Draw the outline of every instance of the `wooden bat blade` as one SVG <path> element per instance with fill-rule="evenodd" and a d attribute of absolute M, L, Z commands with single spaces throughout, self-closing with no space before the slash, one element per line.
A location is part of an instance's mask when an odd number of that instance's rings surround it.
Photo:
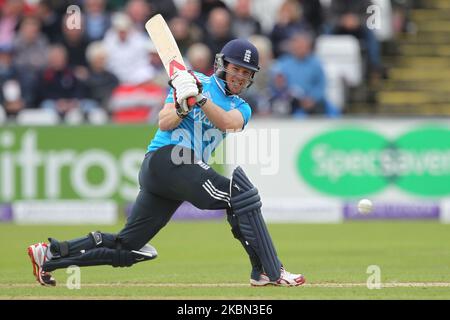
<path fill-rule="evenodd" d="M 164 18 L 158 13 L 146 22 L 145 27 L 155 46 L 159 56 L 164 66 L 169 77 L 173 74 L 175 70 L 185 70 L 186 68 L 184 63 L 183 58 L 180 52 L 177 44 Z"/>
<path fill-rule="evenodd" d="M 151 18 L 146 22 L 145 27 L 156 48 L 156 49 L 168 75 L 171 77 L 176 70 L 186 70 L 186 67 L 177 44 L 167 24 L 162 15 L 158 14 Z M 194 97 L 191 97 L 187 99 L 189 107 L 195 105 L 196 101 Z"/>

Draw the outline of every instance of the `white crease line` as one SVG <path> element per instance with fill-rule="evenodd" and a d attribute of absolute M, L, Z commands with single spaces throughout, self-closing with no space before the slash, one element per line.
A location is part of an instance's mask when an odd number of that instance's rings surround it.
<path fill-rule="evenodd" d="M 203 287 L 208 287 L 212 288 L 217 287 L 251 287 L 250 284 L 244 283 L 129 283 L 123 282 L 125 283 L 91 283 L 81 284 L 82 287 L 145 287 L 161 287 L 180 288 Z M 407 283 L 401 282 L 390 282 L 388 283 L 381 283 L 381 288 L 397 288 L 418 287 L 422 288 L 431 287 L 450 287 L 450 282 L 411 282 Z M 324 288 L 344 288 L 363 287 L 367 287 L 367 283 L 307 283 L 299 287 Z M 37 284 L 25 283 L 20 283 L 18 284 L 0 284 L 0 288 L 4 289 L 41 287 Z M 59 286 L 65 286 L 63 284 Z"/>

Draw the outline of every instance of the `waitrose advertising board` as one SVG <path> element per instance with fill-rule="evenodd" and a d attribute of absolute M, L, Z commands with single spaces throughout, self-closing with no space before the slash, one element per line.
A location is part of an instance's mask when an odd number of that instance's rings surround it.
<path fill-rule="evenodd" d="M 0 221 L 14 221 L 18 223 L 45 223 L 64 224 L 101 223 L 110 224 L 115 222 L 122 208 L 128 208 L 138 193 L 138 172 L 149 142 L 158 128 L 150 125 L 121 125 L 89 126 L 78 126 L 29 127 L 7 126 L 0 128 Z M 198 214 L 214 217 L 217 213 L 201 212 L 195 208 L 184 206 L 174 216 L 182 218 L 188 213 L 190 217 Z M 223 172 L 221 165 L 214 165 L 215 170 Z"/>
<path fill-rule="evenodd" d="M 0 203 L 11 202 L 17 200 L 84 199 L 110 199 L 120 202 L 130 201 L 137 195 L 137 173 L 148 143 L 151 139 L 154 128 L 147 126 L 78 126 L 32 127 L 14 127 L 0 128 Z"/>
<path fill-rule="evenodd" d="M 392 217 L 433 219 L 445 217 L 450 222 L 450 134 L 449 121 L 441 120 L 350 119 L 344 120 L 271 120 L 253 119 L 242 133 L 228 135 L 224 152 L 217 152 L 211 159 L 214 168 L 220 172 L 226 167 L 229 175 L 235 165 L 241 165 L 261 193 L 265 218 L 269 221 L 338 222 L 343 219 L 388 218 Z M 114 221 L 112 213 L 118 210 L 117 206 L 127 205 L 133 202 L 138 191 L 137 173 L 149 142 L 157 127 L 144 125 L 105 126 L 0 127 L 0 220 L 9 220 L 18 216 L 27 221 L 41 212 L 53 212 L 64 222 L 65 216 L 59 214 L 66 206 L 73 215 L 80 211 L 80 219 L 72 218 L 71 223 L 82 222 L 86 219 Z M 374 201 L 374 214 L 367 216 L 358 215 L 354 203 L 363 197 Z M 100 217 L 93 217 L 97 211 Z"/>

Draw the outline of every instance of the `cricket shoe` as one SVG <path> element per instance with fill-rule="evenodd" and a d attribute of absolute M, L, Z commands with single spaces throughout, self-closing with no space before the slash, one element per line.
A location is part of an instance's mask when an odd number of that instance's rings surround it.
<path fill-rule="evenodd" d="M 264 286 L 268 285 L 279 286 L 299 286 L 305 283 L 307 281 L 302 274 L 294 274 L 287 271 L 282 267 L 280 277 L 277 281 L 271 281 L 265 273 L 261 273 L 259 280 L 250 279 L 250 284 L 253 286 Z"/>
<path fill-rule="evenodd" d="M 49 246 L 45 243 L 38 243 L 28 247 L 28 254 L 32 263 L 33 269 L 33 273 L 39 283 L 44 286 L 56 286 L 56 281 L 52 276 L 50 272 L 45 272 L 42 268 L 43 264 L 48 260 L 46 254 Z"/>

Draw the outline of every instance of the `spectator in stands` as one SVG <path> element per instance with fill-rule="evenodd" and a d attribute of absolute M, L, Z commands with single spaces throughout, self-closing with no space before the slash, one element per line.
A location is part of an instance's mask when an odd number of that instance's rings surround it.
<path fill-rule="evenodd" d="M 189 47 L 186 55 L 188 62 L 190 65 L 192 70 L 194 70 L 209 76 L 214 72 L 212 65 L 212 55 L 210 50 L 205 44 L 201 43 L 196 43 Z"/>
<path fill-rule="evenodd" d="M 110 12 L 114 12 L 122 10 L 125 6 L 128 0 L 107 0 L 107 7 Z"/>
<path fill-rule="evenodd" d="M 270 110 L 271 116 L 291 116 L 295 111 L 297 107 L 297 97 L 293 93 L 289 86 L 286 78 L 284 74 L 279 70 L 273 67 L 272 72 L 271 80 L 268 89 L 268 98 L 267 100 L 270 106 Z"/>
<path fill-rule="evenodd" d="M 53 2 L 50 0 L 40 0 L 37 5 L 37 15 L 40 20 L 42 24 L 42 31 L 46 36 L 50 43 L 54 43 L 60 39 L 61 30 L 62 18 L 53 8 L 51 4 Z"/>
<path fill-rule="evenodd" d="M 302 8 L 303 15 L 308 24 L 313 28 L 316 37 L 321 34 L 323 30 L 322 29 L 324 21 L 324 11 L 320 0 L 297 0 Z"/>
<path fill-rule="evenodd" d="M 92 100 L 95 101 L 96 105 L 108 112 L 109 107 L 109 103 L 113 90 L 119 85 L 119 81 L 117 77 L 106 69 L 106 64 L 108 53 L 102 42 L 96 41 L 98 42 L 93 42 L 87 47 L 86 55 L 90 68 L 89 75 L 85 82 L 87 90 L 87 97 Z"/>
<path fill-rule="evenodd" d="M 231 28 L 231 16 L 228 10 L 219 7 L 212 10 L 211 11 L 207 21 L 207 30 L 208 32 L 206 36 L 205 42 L 208 46 L 212 52 L 220 52 L 224 45 L 236 37 L 233 36 Z"/>
<path fill-rule="evenodd" d="M 116 13 L 112 18 L 112 28 L 108 30 L 103 41 L 108 52 L 107 69 L 118 77 L 119 81 L 124 84 L 130 84 L 135 85 L 144 83 L 152 80 L 155 72 L 149 62 L 147 45 L 149 38 L 134 29 L 131 19 L 125 13 Z"/>
<path fill-rule="evenodd" d="M 366 23 L 367 15 L 367 9 L 371 2 L 370 0 L 361 0 L 357 1 L 349 0 L 332 0 L 330 11 L 330 22 L 332 29 L 332 33 L 337 35 L 346 34 L 354 36 L 360 41 L 363 52 L 367 53 L 369 71 L 369 75 L 379 77 L 382 70 L 381 65 L 380 50 L 379 43 L 373 31 L 368 28 Z"/>
<path fill-rule="evenodd" d="M 62 15 L 66 13 L 67 8 L 71 5 L 78 5 L 84 1 L 85 0 L 50 0 L 49 3 L 49 4 L 58 14 Z M 28 1 L 30 0 L 25 0 Z"/>
<path fill-rule="evenodd" d="M 293 111 L 294 114 L 321 114 L 325 113 L 325 87 L 326 83 L 325 74 L 321 63 L 314 54 L 312 46 L 313 42 L 313 36 L 308 33 L 295 33 L 289 41 L 289 53 L 279 58 L 274 65 L 274 70 L 277 70 L 277 77 L 280 73 L 284 78 L 287 84 L 290 93 L 297 101 Z M 274 79 L 277 81 L 280 79 Z"/>
<path fill-rule="evenodd" d="M 201 5 L 200 0 L 184 0 L 180 5 L 179 12 L 179 16 L 187 20 L 190 26 L 197 28 L 204 34 L 206 29 L 205 26 L 205 22 L 202 18 Z"/>
<path fill-rule="evenodd" d="M 21 95 L 23 91 L 17 69 L 13 66 L 12 60 L 13 50 L 11 45 L 4 45 L 0 47 L 0 108 L 4 109 L 4 112 L 8 118 L 15 117 L 25 106 L 25 102 Z"/>
<path fill-rule="evenodd" d="M 270 36 L 273 46 L 274 55 L 276 58 L 287 51 L 287 46 L 288 40 L 294 33 L 307 31 L 311 33 L 312 29 L 303 17 L 302 10 L 297 0 L 285 0 L 281 5 L 278 11 L 277 20 L 271 32 Z"/>
<path fill-rule="evenodd" d="M 106 10 L 106 0 L 84 0 L 83 6 L 84 12 L 84 23 L 85 37 L 88 42 L 102 40 L 107 30 L 110 28 L 111 24 L 110 14 Z"/>
<path fill-rule="evenodd" d="M 272 45 L 268 37 L 261 35 L 252 35 L 247 39 L 257 48 L 259 55 L 259 60 L 260 70 L 254 80 L 253 85 L 244 92 L 242 96 L 253 108 L 252 113 L 260 115 L 266 115 L 271 112 L 269 100 L 270 96 L 269 88 L 270 86 L 270 72 L 273 62 L 273 52 Z"/>
<path fill-rule="evenodd" d="M 415 29 L 414 25 L 411 21 L 411 8 L 415 0 L 391 0 L 393 13 L 393 25 L 394 33 L 397 34 L 402 33 L 411 32 Z"/>
<path fill-rule="evenodd" d="M 14 53 L 13 63 L 17 68 L 20 77 L 23 90 L 23 96 L 27 106 L 31 105 L 34 101 L 34 93 L 38 75 L 41 70 L 46 65 L 47 59 L 48 42 L 46 38 L 40 31 L 41 22 L 38 18 L 30 16 L 22 20 L 18 34 L 13 43 Z"/>
<path fill-rule="evenodd" d="M 220 8 L 224 9 L 230 12 L 229 8 L 228 7 L 224 1 L 220 0 L 201 0 L 201 9 L 202 19 L 203 21 L 207 21 L 209 17 L 211 12 L 215 9 Z"/>
<path fill-rule="evenodd" d="M 45 65 L 47 60 L 47 55 L 48 43 L 47 39 L 40 31 L 41 24 L 37 18 L 31 16 L 23 19 L 20 26 L 17 37 L 14 40 L 13 46 L 15 54 L 14 57 L 14 61 L 15 65 L 32 72 L 37 71 Z"/>
<path fill-rule="evenodd" d="M 148 4 L 149 2 L 152 14 L 162 14 L 165 19 L 170 20 L 175 17 L 177 16 L 178 12 L 177 13 L 177 8 L 173 0 L 147 0 Z"/>
<path fill-rule="evenodd" d="M 252 35 L 262 33 L 262 28 L 260 22 L 256 18 L 252 16 L 251 8 L 252 0 L 237 0 L 234 7 L 234 14 L 232 28 L 233 34 L 238 38 L 244 38 L 246 39 Z"/>
<path fill-rule="evenodd" d="M 194 29 L 189 25 L 188 21 L 183 18 L 179 17 L 174 17 L 169 22 L 169 27 L 177 43 L 179 48 L 182 55 L 185 56 L 188 49 L 191 45 L 201 40 L 202 33 L 198 29 Z"/>
<path fill-rule="evenodd" d="M 166 71 L 157 51 L 155 46 L 152 41 L 148 41 L 146 47 L 148 51 L 148 56 L 149 62 L 152 67 L 154 71 L 154 75 L 152 79 L 152 83 L 163 88 L 166 88 L 168 83 L 169 78 L 168 77 Z"/>
<path fill-rule="evenodd" d="M 73 69 L 68 64 L 67 49 L 61 45 L 52 45 L 49 49 L 47 66 L 40 75 L 36 92 L 36 104 L 43 108 L 47 108 L 56 111 L 63 119 L 69 111 L 80 109 L 85 112 L 89 112 L 92 106 L 88 104 L 84 104 L 82 100 L 86 97 L 83 86 L 77 78 Z"/>
<path fill-rule="evenodd" d="M 86 79 L 88 75 L 88 66 L 86 58 L 86 50 L 88 43 L 85 37 L 84 28 L 73 28 L 68 25 L 65 21 L 69 18 L 69 14 L 64 16 L 61 28 L 62 31 L 60 41 L 57 41 L 61 44 L 67 49 L 68 57 L 68 63 L 73 69 L 77 77 L 82 80 Z"/>
<path fill-rule="evenodd" d="M 152 13 L 150 4 L 144 0 L 129 0 L 125 7 L 125 11 L 131 19 L 133 23 L 135 29 L 141 32 L 145 33 L 145 24 L 147 20 L 148 20 Z"/>
<path fill-rule="evenodd" d="M 158 114 L 167 95 L 167 88 L 156 85 L 152 82 L 137 86 L 121 85 L 114 90 L 109 107 L 111 114 L 111 121 L 114 123 L 158 123 Z"/>
<path fill-rule="evenodd" d="M 0 8 L 0 46 L 12 46 L 14 38 L 16 34 L 16 29 L 18 28 L 20 21 L 24 8 L 24 0 L 5 0 L 3 4 Z"/>

